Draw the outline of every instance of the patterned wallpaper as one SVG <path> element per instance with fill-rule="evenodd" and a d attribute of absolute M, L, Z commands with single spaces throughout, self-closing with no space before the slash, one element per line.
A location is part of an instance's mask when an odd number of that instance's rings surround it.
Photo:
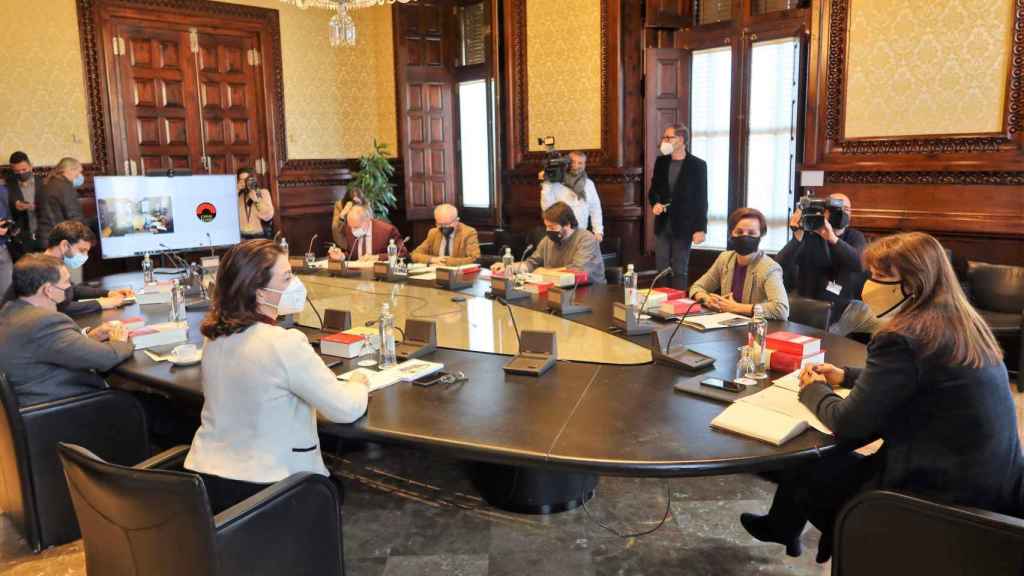
<path fill-rule="evenodd" d="M 72 156 L 86 162 L 91 161 L 85 90 L 74 0 L 48 0 L 31 3 L 31 14 L 26 14 L 26 3 L 13 0 L 1 0 L 0 5 L 0 60 L 3 72 L 0 76 L 0 164 L 6 164 L 10 153 L 19 149 L 25 150 L 36 165 L 52 165 L 65 156 Z"/>
<path fill-rule="evenodd" d="M 845 134 L 846 138 L 996 132 L 1002 129 L 1007 76 L 1012 35 L 1012 0 L 960 0 L 956 2 L 936 2 L 932 0 L 850 0 Z"/>
<path fill-rule="evenodd" d="M 385 6 L 356 11 L 357 47 L 331 49 L 327 39 L 327 23 L 331 14 L 323 10 L 300 10 L 275 0 L 237 0 L 241 4 L 277 9 L 280 14 L 288 150 L 290 158 L 350 158 L 369 151 L 374 137 L 387 142 L 393 152 L 397 138 L 391 11 Z M 47 0 L 33 4 L 33 17 L 24 19 L 20 1 L 4 0 L 0 2 L 0 58 L 5 72 L 0 77 L 0 165 L 12 150 L 23 147 L 38 165 L 51 164 L 68 154 L 90 162 L 86 100 L 74 0 Z"/>
<path fill-rule="evenodd" d="M 526 0 L 526 32 L 528 99 L 528 127 L 527 136 L 531 152 L 544 149 L 535 143 L 538 137 L 554 136 L 559 149 L 592 149 L 601 147 L 601 0 Z"/>

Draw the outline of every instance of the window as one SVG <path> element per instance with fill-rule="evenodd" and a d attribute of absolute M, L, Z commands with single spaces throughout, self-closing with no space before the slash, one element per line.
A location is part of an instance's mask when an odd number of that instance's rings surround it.
<path fill-rule="evenodd" d="M 722 248 L 726 242 L 726 221 L 729 209 L 729 182 L 730 148 L 732 50 L 728 47 L 697 51 L 693 52 L 691 70 L 691 124 L 690 151 L 708 164 L 708 216 L 707 245 Z"/>
<path fill-rule="evenodd" d="M 695 22 L 700 25 L 708 24 L 730 20 L 732 17 L 732 0 L 694 0 L 694 6 Z"/>
<path fill-rule="evenodd" d="M 490 208 L 491 195 L 492 156 L 490 152 L 488 106 L 488 80 L 473 80 L 459 83 L 460 143 L 462 206 L 480 208 Z"/>
<path fill-rule="evenodd" d="M 751 71 L 747 163 L 747 206 L 757 208 L 765 214 L 769 226 L 768 235 L 761 242 L 762 249 L 775 250 L 782 249 L 788 238 L 787 223 L 794 196 L 797 114 L 799 85 L 799 42 L 795 37 L 753 43 L 751 54 Z"/>

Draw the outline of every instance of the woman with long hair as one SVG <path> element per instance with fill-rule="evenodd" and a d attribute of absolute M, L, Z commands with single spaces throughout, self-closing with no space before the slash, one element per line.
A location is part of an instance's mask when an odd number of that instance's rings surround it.
<path fill-rule="evenodd" d="M 84 221 L 84 215 L 77 191 L 84 183 L 83 166 L 76 158 L 64 157 L 44 176 L 42 189 L 38 192 L 36 200 L 37 236 L 42 243 L 46 243 L 51 229 L 59 223 L 68 220 Z"/>
<path fill-rule="evenodd" d="M 369 204 L 366 199 L 361 189 L 353 186 L 348 188 L 345 195 L 342 200 L 336 201 L 333 208 L 332 221 L 332 237 L 336 247 L 340 250 L 347 253 L 349 249 L 346 238 L 347 220 L 348 214 L 353 207 L 358 206 L 369 208 Z"/>
<path fill-rule="evenodd" d="M 184 467 L 202 474 L 215 513 L 298 471 L 328 475 L 318 444 L 316 411 L 333 422 L 349 423 L 361 417 L 367 408 L 366 380 L 340 382 L 314 351 L 303 333 L 276 326 L 277 316 L 302 312 L 307 294 L 302 282 L 292 274 L 287 255 L 272 241 L 263 239 L 244 242 L 229 249 L 220 261 L 211 307 L 200 328 L 206 339 L 202 362 L 202 383 L 204 398 L 200 427 L 193 441 Z"/>
<path fill-rule="evenodd" d="M 833 521 L 842 506 L 859 492 L 874 489 L 901 491 L 948 504 L 977 507 L 1015 515 L 1022 511 L 1021 454 L 1014 406 L 1001 350 L 987 325 L 968 302 L 940 243 L 930 235 L 916 232 L 883 237 L 868 246 L 863 259 L 872 276 L 864 286 L 863 299 L 876 316 L 890 319 L 869 341 L 865 368 L 840 368 L 826 363 L 805 368 L 801 374 L 800 401 L 831 429 L 840 445 L 839 453 L 777 475 L 779 484 L 769 515 L 742 514 L 741 523 L 758 540 L 783 544 L 790 555 L 800 555 L 800 534 L 808 520 L 822 531 L 817 558 L 820 563 L 831 558 Z M 849 450 L 880 438 L 884 441 L 881 450 L 865 458 Z M 833 392 L 840 387 L 851 389 L 845 399 Z"/>

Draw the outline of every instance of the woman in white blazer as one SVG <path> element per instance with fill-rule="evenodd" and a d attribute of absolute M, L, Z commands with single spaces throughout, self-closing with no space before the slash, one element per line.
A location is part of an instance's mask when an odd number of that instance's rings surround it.
<path fill-rule="evenodd" d="M 318 444 L 316 412 L 335 422 L 347 423 L 359 419 L 366 411 L 368 390 L 364 381 L 339 382 L 299 331 L 276 327 L 277 316 L 302 311 L 307 293 L 300 280 L 293 276 L 286 254 L 270 240 L 251 240 L 232 247 L 221 259 L 211 308 L 200 329 L 206 339 L 202 363 L 202 383 L 205 400 L 201 416 L 201 425 L 192 442 L 184 467 L 203 476 L 214 512 L 222 510 L 297 472 L 312 472 L 328 476 Z"/>

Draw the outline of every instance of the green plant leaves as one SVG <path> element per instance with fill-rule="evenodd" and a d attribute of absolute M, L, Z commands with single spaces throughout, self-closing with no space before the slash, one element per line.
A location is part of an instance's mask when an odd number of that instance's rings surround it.
<path fill-rule="evenodd" d="M 374 151 L 359 158 L 360 170 L 355 174 L 352 185 L 359 188 L 363 193 L 374 213 L 374 217 L 387 220 L 389 211 L 397 206 L 397 200 L 391 178 L 394 174 L 394 168 L 389 161 L 389 156 L 386 143 L 374 141 Z"/>

